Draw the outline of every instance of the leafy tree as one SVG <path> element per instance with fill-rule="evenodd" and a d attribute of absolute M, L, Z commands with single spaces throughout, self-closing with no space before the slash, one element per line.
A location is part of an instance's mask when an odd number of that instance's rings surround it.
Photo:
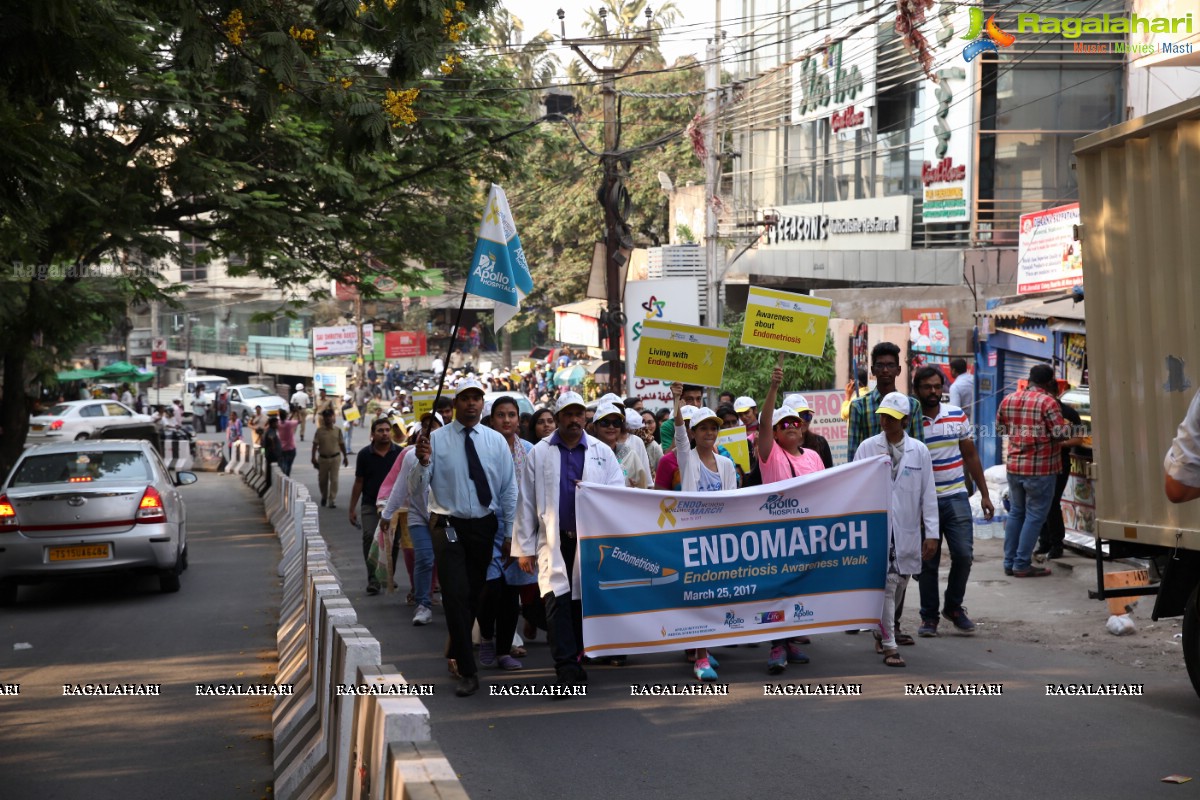
<path fill-rule="evenodd" d="M 483 35 L 469 24 L 492 0 L 367 0 L 247 0 L 239 4 L 174 0 L 110 0 L 94 3 L 46 0 L 6 6 L 0 15 L 0 157 L 7 167 L 0 179 L 0 334 L 4 339 L 0 471 L 6 471 L 24 441 L 28 411 L 25 391 L 77 345 L 120 324 L 127 304 L 172 296 L 158 273 L 162 260 L 179 255 L 178 231 L 208 243 L 207 257 L 244 254 L 248 271 L 298 291 L 316 278 L 355 278 L 371 255 L 393 278 L 410 280 L 405 260 L 467 263 L 477 221 L 480 179 L 503 180 L 521 163 L 529 117 L 509 64 L 491 59 L 462 59 L 456 48 Z"/>
<path fill-rule="evenodd" d="M 740 345 L 745 314 L 731 314 L 726 317 L 725 328 L 731 331 L 730 346 L 726 361 L 722 389 L 730 391 L 736 396 L 748 396 L 760 399 L 766 396 L 772 371 L 776 365 L 779 352 Z M 823 355 L 820 359 L 794 355 L 785 355 L 783 364 L 784 376 L 782 388 L 788 391 L 822 389 L 831 388 L 835 374 L 834 360 L 836 356 L 835 347 L 832 336 L 827 333 Z"/>
<path fill-rule="evenodd" d="M 643 48 L 634 58 L 631 64 L 636 67 L 643 67 L 648 62 L 664 63 L 658 43 L 662 30 L 669 27 L 679 19 L 680 11 L 674 2 L 664 2 L 652 8 L 652 18 L 648 21 L 644 15 L 650 4 L 648 0 L 603 0 L 601 8 L 587 10 L 587 29 L 590 36 L 627 36 L 644 34 L 648 27 L 654 43 Z M 611 46 L 603 48 L 604 57 L 611 60 L 621 57 L 618 49 Z M 605 12 L 602 18 L 601 11 Z"/>

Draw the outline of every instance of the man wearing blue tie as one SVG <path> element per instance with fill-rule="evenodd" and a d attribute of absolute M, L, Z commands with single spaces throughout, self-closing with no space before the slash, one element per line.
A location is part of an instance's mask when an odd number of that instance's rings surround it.
<path fill-rule="evenodd" d="M 472 695 L 480 688 L 473 654 L 471 632 L 494 546 L 499 545 L 507 553 L 506 540 L 511 540 L 511 522 L 502 528 L 498 519 L 511 520 L 516 516 L 517 486 L 512 456 L 503 435 L 479 423 L 484 403 L 484 389 L 476 379 L 465 379 L 458 384 L 454 398 L 454 422 L 417 441 L 415 453 L 418 463 L 409 476 L 410 496 L 419 496 L 429 489 L 430 528 L 449 635 L 448 656 L 455 660 L 460 679 L 455 693 L 461 697 Z"/>

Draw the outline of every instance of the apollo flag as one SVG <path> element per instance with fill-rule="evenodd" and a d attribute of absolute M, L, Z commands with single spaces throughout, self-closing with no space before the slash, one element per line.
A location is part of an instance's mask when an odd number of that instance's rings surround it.
<path fill-rule="evenodd" d="M 529 269 L 504 191 L 499 185 L 492 184 L 483 215 L 466 289 L 467 293 L 494 301 L 494 330 L 498 332 L 519 310 L 521 300 L 532 291 L 533 285 Z"/>

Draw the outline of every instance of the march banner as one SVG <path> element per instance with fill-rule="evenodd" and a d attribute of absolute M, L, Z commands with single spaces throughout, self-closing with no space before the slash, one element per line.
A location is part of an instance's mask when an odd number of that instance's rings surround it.
<path fill-rule="evenodd" d="M 796 293 L 758 287 L 749 287 L 742 337 L 743 345 L 815 357 L 823 355 L 832 301 Z"/>
<path fill-rule="evenodd" d="M 592 655 L 658 652 L 750 642 L 876 626 L 880 618 L 887 567 L 890 463 L 880 456 L 778 483 L 732 491 L 670 494 L 584 483 L 576 491 L 585 653 Z"/>
<path fill-rule="evenodd" d="M 728 348 L 729 331 L 650 319 L 643 321 L 634 374 L 642 378 L 676 381 L 712 387 L 720 387 Z"/>

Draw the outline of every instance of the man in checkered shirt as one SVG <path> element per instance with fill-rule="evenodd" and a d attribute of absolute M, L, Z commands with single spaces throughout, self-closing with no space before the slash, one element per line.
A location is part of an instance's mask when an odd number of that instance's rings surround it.
<path fill-rule="evenodd" d="M 1032 553 L 1053 501 L 1056 477 L 1063 464 L 1059 442 L 1068 438 L 1069 428 L 1052 393 L 1056 382 L 1052 368 L 1047 365 L 1035 365 L 1030 371 L 1027 390 L 1010 393 L 1001 403 L 997 417 L 998 433 L 1009 437 L 1007 455 L 1007 476 L 1011 508 L 1005 529 L 1004 560 L 1005 573 L 1017 577 L 1041 577 L 1051 574 L 1050 570 L 1031 565 Z"/>

